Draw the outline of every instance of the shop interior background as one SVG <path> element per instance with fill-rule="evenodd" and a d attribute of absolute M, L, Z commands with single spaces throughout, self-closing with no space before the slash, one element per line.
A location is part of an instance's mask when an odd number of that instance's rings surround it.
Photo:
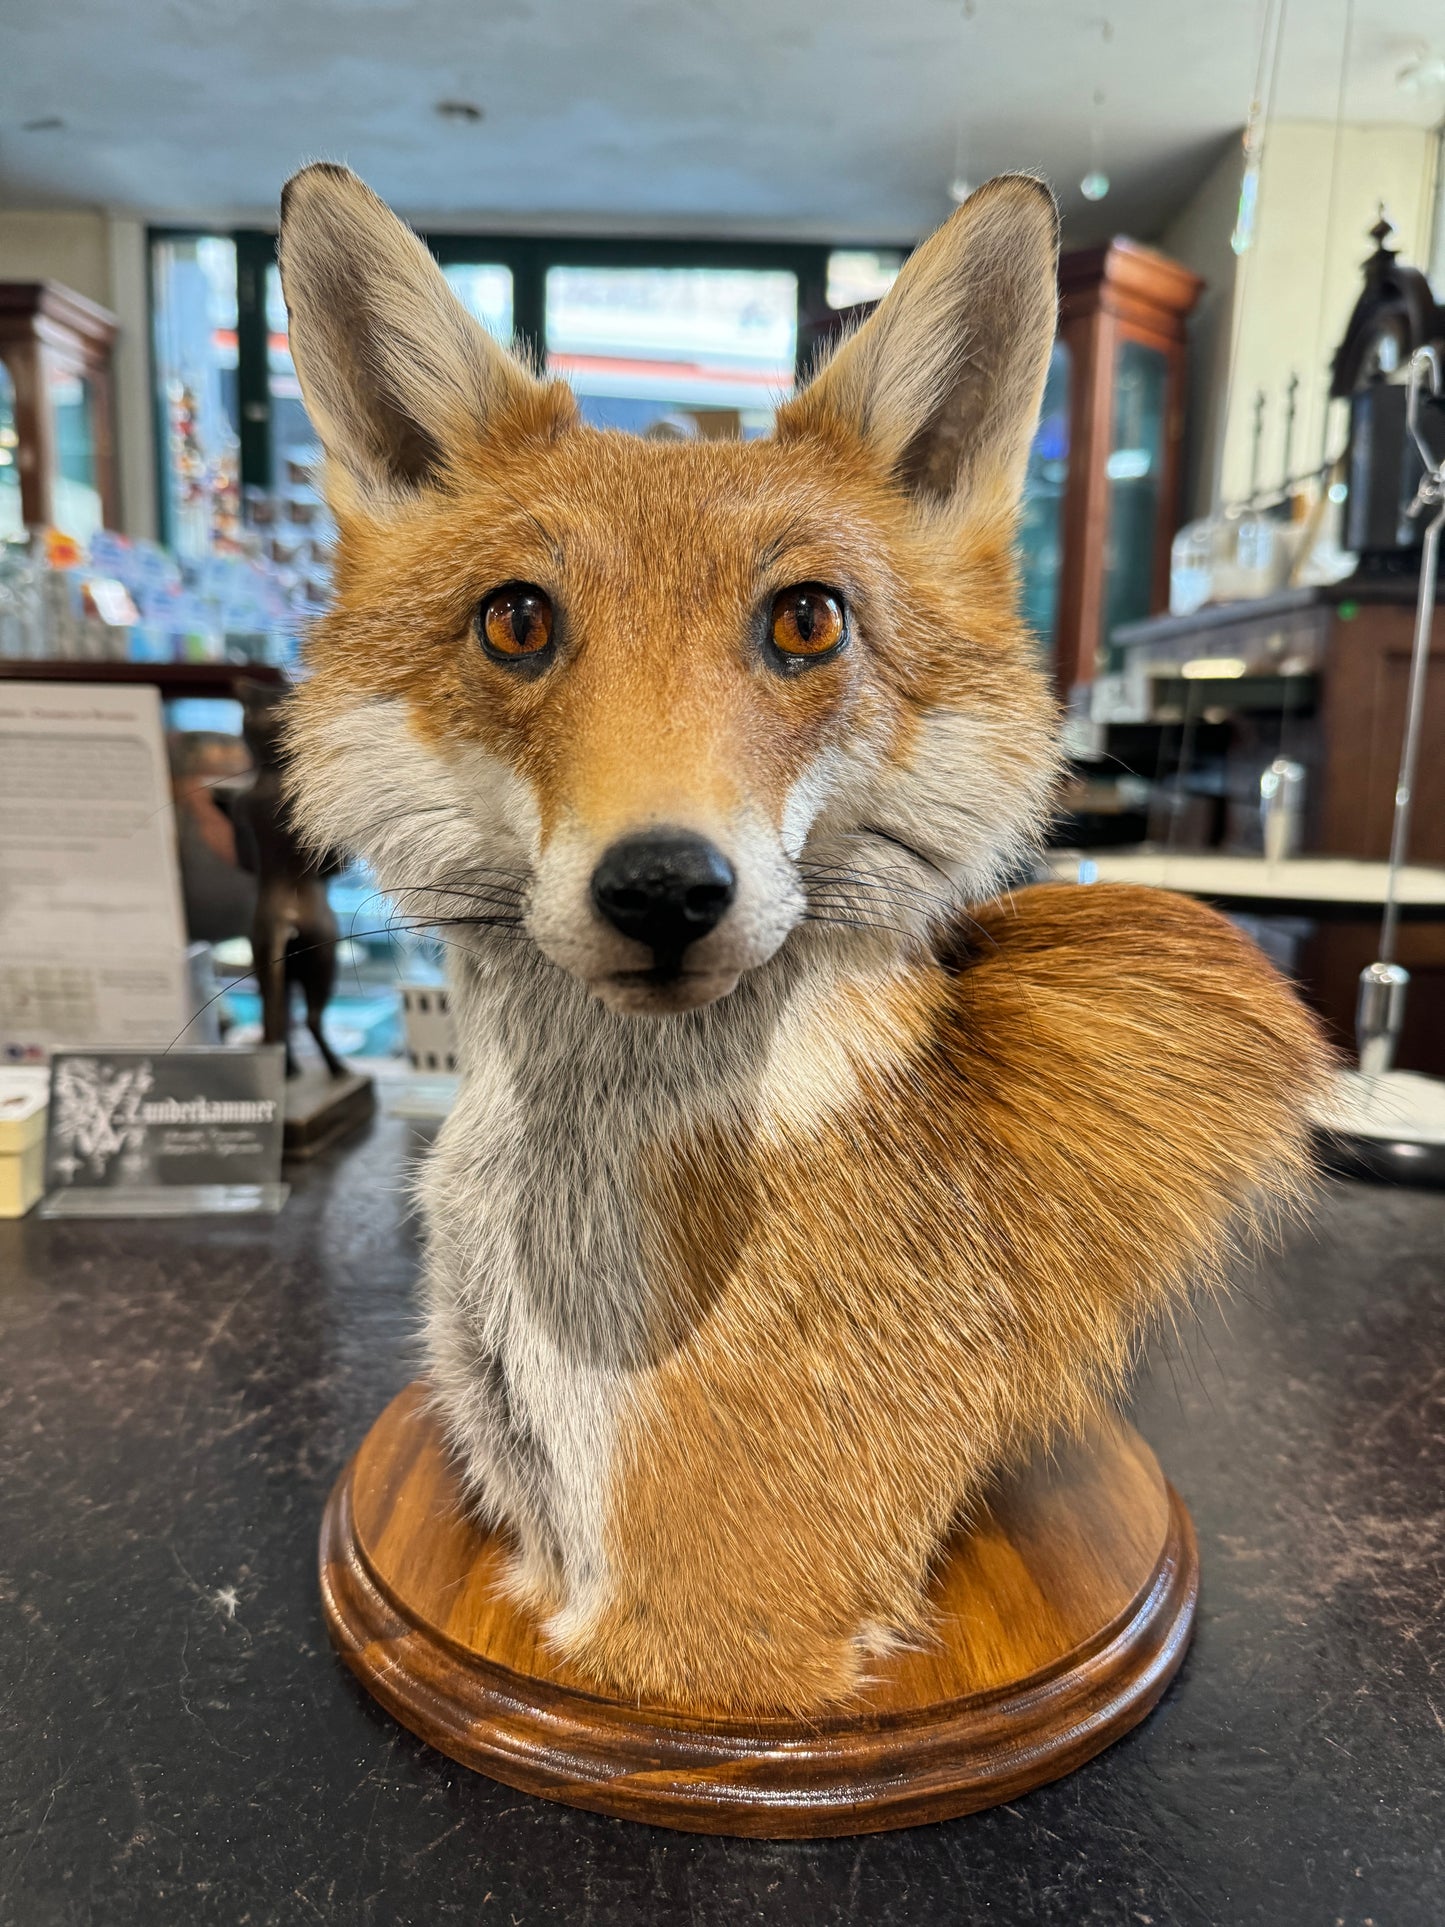
<path fill-rule="evenodd" d="M 1379 858 L 1399 732 L 1389 701 L 1347 731 L 1370 738 L 1363 762 L 1331 714 L 1332 632 L 1351 606 L 1326 598 L 1360 563 L 1343 538 L 1350 400 L 1329 397 L 1331 366 L 1381 241 L 1445 292 L 1445 30 L 1430 0 L 1225 0 L 1210 8 L 1121 0 L 1100 10 L 986 0 L 850 1 L 807 12 L 735 0 L 724 7 L 311 5 L 266 0 L 229 12 L 66 0 L 8 24 L 0 79 L 0 282 L 57 282 L 80 299 L 71 319 L 94 352 L 48 369 L 48 490 L 43 518 L 22 497 L 24 392 L 0 362 L 0 660 L 151 664 L 164 699 L 188 932 L 220 993 L 197 1032 L 244 1044 L 259 1037 L 261 1003 L 248 972 L 253 882 L 237 862 L 227 787 L 245 784 L 239 703 L 194 667 L 252 665 L 263 677 L 300 674 L 299 643 L 328 592 L 328 524 L 273 256 L 279 185 L 295 165 L 321 155 L 346 160 L 424 233 L 461 299 L 499 339 L 519 338 L 572 383 L 593 423 L 653 435 L 756 435 L 835 331 L 882 296 L 914 243 L 975 183 L 1009 168 L 1040 171 L 1058 192 L 1080 313 L 1132 269 L 1108 243 L 1121 236 L 1164 259 L 1153 318 L 1107 350 L 1065 326 L 1055 356 L 1030 467 L 1020 536 L 1026 609 L 1054 668 L 1073 755 L 1055 841 L 1059 848 L 1162 850 L 1171 854 L 1260 854 L 1262 774 L 1283 760 L 1305 772 L 1294 845 L 1307 853 Z M 354 866 L 329 886 L 346 938 L 327 1034 L 346 1056 L 445 1073 L 445 1027 L 428 1029 L 445 969 L 435 940 L 391 927 L 390 908 Z M 1320 1003 L 1344 998 L 1359 963 L 1306 919 L 1274 911 L 1257 932 L 1282 962 L 1315 983 Z M 1252 625 L 1160 638 L 1149 619 L 1206 606 L 1264 611 Z M 1445 1039 L 1422 993 L 1409 1047 L 1422 1068 L 1445 1068 Z M 1445 859 L 1430 843 L 1434 790 L 1421 800 L 1418 856 Z M 1398 383 L 1386 329 L 1369 378 Z"/>

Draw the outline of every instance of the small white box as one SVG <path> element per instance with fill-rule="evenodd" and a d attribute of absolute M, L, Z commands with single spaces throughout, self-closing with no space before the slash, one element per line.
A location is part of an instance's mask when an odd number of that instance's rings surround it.
<path fill-rule="evenodd" d="M 17 1218 L 26 1214 L 41 1197 L 44 1187 L 44 1158 L 50 1074 L 46 1066 L 0 1066 L 0 1218 Z"/>

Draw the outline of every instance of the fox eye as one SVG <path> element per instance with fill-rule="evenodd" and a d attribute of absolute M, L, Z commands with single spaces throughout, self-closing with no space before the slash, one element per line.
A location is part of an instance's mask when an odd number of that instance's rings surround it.
<path fill-rule="evenodd" d="M 771 614 L 770 640 L 775 650 L 791 667 L 830 655 L 840 647 L 846 636 L 846 618 L 842 597 L 832 589 L 817 583 L 805 583 L 786 588 L 774 598 Z"/>
<path fill-rule="evenodd" d="M 481 605 L 478 617 L 478 629 L 486 653 L 495 659 L 507 662 L 539 656 L 551 643 L 553 628 L 553 606 L 544 591 L 532 584 L 513 582 L 494 590 Z"/>

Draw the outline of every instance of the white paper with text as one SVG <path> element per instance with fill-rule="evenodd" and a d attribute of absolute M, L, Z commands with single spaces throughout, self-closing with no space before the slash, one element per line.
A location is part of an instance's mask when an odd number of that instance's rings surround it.
<path fill-rule="evenodd" d="M 0 682 L 0 1059 L 26 1059 L 62 1045 L 165 1045 L 178 1036 L 189 1016 L 184 927 L 172 802 L 159 692 L 155 688 Z"/>

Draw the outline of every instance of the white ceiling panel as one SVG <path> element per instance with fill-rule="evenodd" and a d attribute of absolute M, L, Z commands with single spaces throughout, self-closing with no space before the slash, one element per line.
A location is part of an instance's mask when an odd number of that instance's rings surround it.
<path fill-rule="evenodd" d="M 463 0 L 5 0 L 0 30 L 0 197 L 11 207 L 84 202 L 153 213 L 269 219 L 285 175 L 309 157 L 344 158 L 413 219 L 454 226 L 913 238 L 943 215 L 959 142 L 970 179 L 1015 166 L 1041 169 L 1060 190 L 1073 232 L 1155 231 L 1245 119 L 1253 79 L 1263 0 L 975 1 L 958 0 Z M 1445 110 L 1445 89 L 1405 93 L 1395 77 L 1413 54 L 1445 44 L 1443 0 L 1357 0 L 1346 110 L 1350 119 L 1435 122 Z M 1345 0 L 1291 0 L 1278 102 L 1281 114 L 1329 119 L 1334 114 Z M 1096 124 L 1111 195 L 1093 209 L 1078 195 Z M 435 108 L 443 100 L 477 103 L 480 122 L 442 120 Z"/>

